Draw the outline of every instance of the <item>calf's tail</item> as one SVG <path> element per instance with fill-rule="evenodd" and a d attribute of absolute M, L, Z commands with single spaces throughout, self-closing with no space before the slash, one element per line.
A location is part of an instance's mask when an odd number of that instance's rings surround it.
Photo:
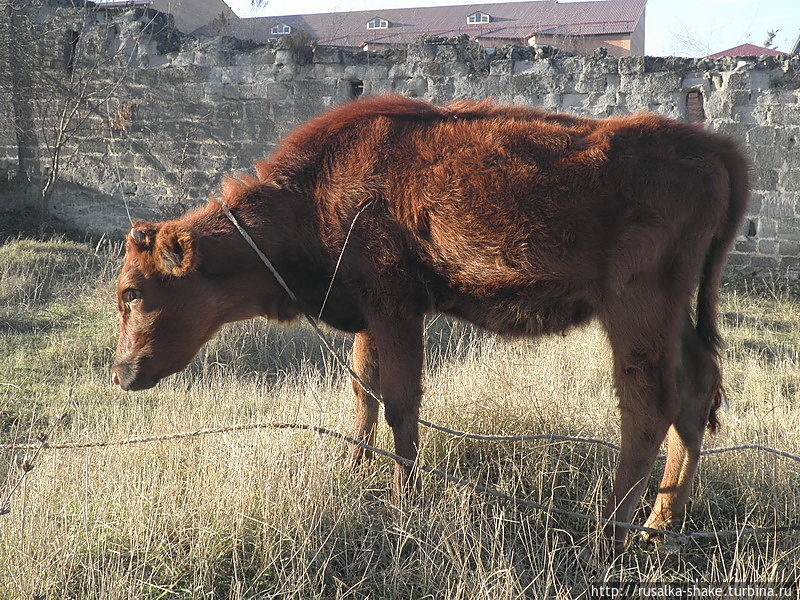
<path fill-rule="evenodd" d="M 750 191 L 750 164 L 732 141 L 722 138 L 723 148 L 720 155 L 727 171 L 729 183 L 727 215 L 719 227 L 712 240 L 704 261 L 697 294 L 696 329 L 702 342 L 718 359 L 722 346 L 722 340 L 718 327 L 718 307 L 720 282 L 728 254 L 733 244 L 746 210 Z M 720 378 L 715 387 L 708 423 L 709 430 L 714 432 L 719 424 L 717 412 L 724 398 L 724 390 Z"/>

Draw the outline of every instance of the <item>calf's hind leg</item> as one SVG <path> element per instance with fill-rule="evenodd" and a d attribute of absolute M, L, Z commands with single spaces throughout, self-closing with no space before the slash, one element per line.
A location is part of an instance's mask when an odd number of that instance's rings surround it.
<path fill-rule="evenodd" d="M 603 512 L 603 517 L 621 522 L 629 523 L 640 500 L 659 448 L 677 412 L 678 402 L 675 378 L 675 354 L 677 333 L 670 317 L 671 302 L 661 293 L 653 293 L 658 289 L 653 282 L 651 287 L 638 286 L 620 293 L 602 318 L 609 335 L 614 355 L 614 374 L 621 416 L 621 437 L 622 447 L 611 496 Z M 626 529 L 609 524 L 605 529 L 606 535 L 614 541 L 615 549 L 620 551 L 626 538 Z"/>
<path fill-rule="evenodd" d="M 719 369 L 716 356 L 704 345 L 687 314 L 681 336 L 677 373 L 677 383 L 680 400 L 680 409 L 669 430 L 667 462 L 653 509 L 645 525 L 655 529 L 666 529 L 682 519 L 691 488 L 691 484 L 697 468 L 704 432 L 713 405 L 721 393 Z M 645 533 L 643 537 L 649 540 L 654 535 Z"/>
<path fill-rule="evenodd" d="M 371 331 L 367 330 L 356 334 L 354 341 L 352 355 L 353 370 L 363 382 L 373 390 L 377 392 L 380 387 L 380 374 L 378 353 L 374 338 Z M 355 439 L 374 447 L 379 410 L 379 402 L 361 386 L 359 382 L 353 379 L 352 384 L 356 397 L 355 422 Z M 356 467 L 365 459 L 369 460 L 373 458 L 373 452 L 359 446 L 353 446 L 350 463 L 352 467 Z"/>

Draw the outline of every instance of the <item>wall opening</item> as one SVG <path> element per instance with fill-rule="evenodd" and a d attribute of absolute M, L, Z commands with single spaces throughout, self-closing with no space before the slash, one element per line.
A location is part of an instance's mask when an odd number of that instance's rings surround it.
<path fill-rule="evenodd" d="M 689 123 L 701 123 L 705 122 L 704 103 L 702 94 L 703 93 L 697 90 L 689 91 L 686 97 L 686 109 L 687 119 Z"/>
<path fill-rule="evenodd" d="M 353 80 L 349 82 L 350 94 L 350 98 L 357 98 L 363 94 L 364 85 L 362 80 Z"/>
<path fill-rule="evenodd" d="M 70 74 L 74 71 L 77 55 L 78 45 L 80 38 L 79 32 L 74 30 L 68 30 L 66 36 L 64 50 L 64 62 L 66 71 Z"/>

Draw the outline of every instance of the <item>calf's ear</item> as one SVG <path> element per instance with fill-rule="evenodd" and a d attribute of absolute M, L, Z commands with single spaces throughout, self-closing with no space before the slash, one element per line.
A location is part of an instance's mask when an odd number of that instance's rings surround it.
<path fill-rule="evenodd" d="M 195 237 L 189 229 L 173 223 L 167 223 L 160 228 L 156 237 L 153 256 L 157 269 L 164 275 L 180 277 L 196 270 L 199 263 L 199 254 Z"/>
<path fill-rule="evenodd" d="M 152 248 L 156 235 L 158 227 L 156 224 L 141 221 L 134 224 L 127 239 L 130 244 L 140 251 L 145 251 Z"/>

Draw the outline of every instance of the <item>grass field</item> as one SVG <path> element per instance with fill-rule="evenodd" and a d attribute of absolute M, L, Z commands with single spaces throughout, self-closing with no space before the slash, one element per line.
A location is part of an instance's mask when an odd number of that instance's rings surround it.
<path fill-rule="evenodd" d="M 578 559 L 581 546 L 568 530 L 592 529 L 580 522 L 509 506 L 429 477 L 419 504 L 397 507 L 388 493 L 391 463 L 380 459 L 362 474 L 344 468 L 345 445 L 303 432 L 252 431 L 105 449 L 45 451 L 10 501 L 10 513 L 0 517 L 0 599 L 339 598 L 406 599 L 586 598 L 588 581 L 796 580 L 800 575 L 800 532 L 694 542 L 677 554 L 664 554 L 637 540 L 618 559 L 599 566 Z M 127 394 L 109 384 L 117 324 L 113 282 L 119 263 L 118 248 L 105 242 L 98 247 L 54 238 L 43 241 L 11 240 L 0 246 L 0 442 L 29 441 L 66 410 L 52 441 L 113 439 L 264 420 L 305 422 L 349 433 L 353 411 L 351 387 L 306 327 L 282 328 L 258 320 L 228 328 L 203 350 L 187 371 L 146 392 Z M 564 338 L 504 340 L 440 318 L 430 326 L 423 415 L 430 420 L 459 429 L 490 433 L 555 433 L 619 439 L 607 342 L 595 325 Z M 724 334 L 728 344 L 724 367 L 730 403 L 722 412 L 723 428 L 705 447 L 754 442 L 797 453 L 800 448 L 800 293 L 795 285 L 779 281 L 727 284 L 723 296 Z M 609 490 L 616 455 L 598 446 L 551 443 L 473 443 L 423 431 L 421 453 L 425 463 L 513 495 L 565 509 L 597 515 Z M 797 521 L 800 513 L 800 464 L 752 451 L 704 458 L 684 529 L 690 531 L 780 525 Z M 0 453 L 0 500 L 22 473 L 23 453 Z M 636 519 L 642 524 L 660 476 L 654 477 Z M 386 426 L 381 427 L 378 445 L 392 449 Z M 335 344 L 347 350 L 351 340 L 339 335 Z"/>

